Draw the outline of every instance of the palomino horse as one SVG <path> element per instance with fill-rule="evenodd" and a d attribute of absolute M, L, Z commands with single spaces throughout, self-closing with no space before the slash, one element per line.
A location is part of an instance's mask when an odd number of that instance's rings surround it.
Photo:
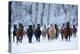
<path fill-rule="evenodd" d="M 47 31 L 48 37 L 48 41 L 50 39 L 51 40 L 55 38 L 56 29 L 52 26 L 52 23 L 50 28 L 48 28 L 48 33 Z"/>
<path fill-rule="evenodd" d="M 23 25 L 20 23 L 19 22 L 19 27 L 16 31 L 16 32 L 17 44 L 18 42 L 18 41 L 22 42 L 23 36 L 25 33 Z"/>
<path fill-rule="evenodd" d="M 44 25 L 44 28 L 42 30 L 42 35 L 45 39 L 46 38 L 47 30 L 46 29 L 46 25 Z"/>

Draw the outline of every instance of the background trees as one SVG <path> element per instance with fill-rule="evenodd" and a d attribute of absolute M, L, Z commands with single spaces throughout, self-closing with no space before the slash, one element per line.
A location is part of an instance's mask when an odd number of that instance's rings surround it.
<path fill-rule="evenodd" d="M 39 25 L 40 23 L 42 27 L 44 24 L 48 25 L 52 23 L 55 23 L 53 24 L 57 23 L 59 25 L 63 23 L 66 23 L 68 21 L 72 24 L 70 25 L 76 24 L 77 26 L 78 22 L 78 6 L 76 5 L 63 4 L 59 4 L 45 3 L 41 3 L 35 2 L 37 3 L 31 2 L 21 2 L 17 1 L 19 2 L 15 1 L 17 2 L 13 1 L 12 4 L 12 8 L 11 6 L 12 10 L 12 13 L 11 18 L 12 22 L 11 20 L 12 24 L 16 23 L 17 25 L 20 21 L 21 22 L 25 25 L 28 26 L 30 24 L 35 24 L 35 25 L 39 23 Z"/>

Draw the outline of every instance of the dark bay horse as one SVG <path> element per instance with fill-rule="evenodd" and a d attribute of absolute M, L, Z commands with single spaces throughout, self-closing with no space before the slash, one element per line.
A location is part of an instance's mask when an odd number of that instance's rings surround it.
<path fill-rule="evenodd" d="M 23 36 L 25 34 L 24 27 L 21 22 L 20 24 L 19 22 L 19 29 L 18 27 L 16 31 L 16 35 L 17 43 L 19 42 L 17 41 L 22 42 Z"/>
<path fill-rule="evenodd" d="M 65 36 L 64 37 L 65 29 L 64 31 L 65 27 L 65 24 L 63 22 L 63 24 L 60 31 L 61 33 L 61 39 L 63 40 Z"/>
<path fill-rule="evenodd" d="M 72 27 L 71 29 L 68 21 L 66 24 L 66 28 L 65 26 L 63 30 L 63 26 L 61 29 L 61 36 L 63 41 L 63 38 L 65 38 L 67 42 L 68 38 L 70 42 L 70 38 L 72 35 Z M 64 24 L 63 25 L 64 27 Z"/>

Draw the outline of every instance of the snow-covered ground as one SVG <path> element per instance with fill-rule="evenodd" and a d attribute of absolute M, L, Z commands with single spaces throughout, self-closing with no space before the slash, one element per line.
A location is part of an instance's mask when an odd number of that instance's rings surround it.
<path fill-rule="evenodd" d="M 42 51 L 56 50 L 64 50 L 73 49 L 77 49 L 78 47 L 78 41 L 77 36 L 75 39 L 72 35 L 70 42 L 68 40 L 67 43 L 64 39 L 62 42 L 61 37 L 61 35 L 59 35 L 59 37 L 56 41 L 56 39 L 51 40 L 47 40 L 47 37 L 45 40 L 42 36 L 42 34 L 40 39 L 42 40 L 40 42 L 36 42 L 35 36 L 33 34 L 32 43 L 28 43 L 28 39 L 26 34 L 23 38 L 23 39 L 22 43 L 18 43 L 17 45 L 16 41 L 16 37 L 15 40 L 15 42 L 12 42 L 12 53 L 16 53 L 21 52 L 19 53 L 25 52 L 29 52 Z M 13 39 L 12 38 L 12 40 L 13 40 Z"/>
<path fill-rule="evenodd" d="M 33 3 L 25 2 L 12 2 L 12 9 L 11 22 L 12 20 L 11 25 L 12 25 L 11 29 L 11 33 L 14 33 L 12 32 L 13 30 L 13 25 L 16 24 L 17 24 L 17 27 L 20 22 L 21 22 L 25 28 L 23 29 L 25 30 L 28 28 L 26 27 L 30 25 L 28 24 L 41 24 L 41 21 L 43 21 L 43 25 L 47 25 L 48 23 L 49 22 L 49 25 L 52 24 L 57 24 L 59 28 L 60 29 L 63 23 L 67 23 L 65 22 L 69 21 L 71 25 L 78 24 L 78 17 L 77 19 L 78 15 L 77 14 L 78 10 L 78 6 L 74 5 L 73 6 L 71 5 L 64 5 L 64 7 L 61 3 L 61 5 L 57 4 L 50 4 L 50 8 L 48 3 L 45 3 L 44 12 L 43 9 L 43 3 L 38 3 L 38 6 L 37 4 L 32 2 Z M 18 43 L 17 45 L 16 40 L 16 39 L 15 37 L 15 42 L 12 41 L 12 53 L 21 52 L 28 52 L 37 51 L 41 51 L 56 50 L 71 49 L 76 49 L 78 48 L 77 44 L 78 46 L 78 40 L 77 36 L 75 39 L 72 35 L 71 39 L 70 43 L 68 40 L 67 43 L 64 39 L 62 42 L 61 37 L 61 35 L 59 35 L 59 37 L 56 41 L 56 39 L 51 40 L 47 40 L 47 37 L 45 40 L 41 35 L 41 40 L 40 42 L 36 42 L 35 36 L 33 36 L 32 41 L 32 43 L 28 43 L 28 39 L 26 34 L 23 38 L 23 39 L 22 43 Z M 29 13 L 31 12 L 27 12 L 30 11 L 32 11 L 32 14 Z M 67 13 L 65 13 L 65 9 L 64 11 L 65 8 Z M 41 27 L 41 31 L 42 29 L 44 27 Z M 40 19 L 43 18 L 43 20 Z M 10 36 L 13 37 L 13 35 Z M 13 39 L 14 38 L 10 39 L 13 40 Z M 32 4 L 32 8 L 31 6 Z M 29 10 L 27 11 L 25 10 Z M 55 15 L 56 13 L 56 17 Z M 49 16 L 49 20 L 48 19 Z M 47 27 L 49 26 L 47 26 L 45 26 Z M 30 9 L 31 7 L 31 10 Z"/>

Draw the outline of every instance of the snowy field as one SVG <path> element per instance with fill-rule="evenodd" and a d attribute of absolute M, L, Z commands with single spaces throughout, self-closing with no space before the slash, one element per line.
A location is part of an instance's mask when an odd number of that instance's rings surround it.
<path fill-rule="evenodd" d="M 49 25 L 52 24 L 57 24 L 59 28 L 60 29 L 63 23 L 70 22 L 70 25 L 78 25 L 78 13 L 77 15 L 78 11 L 78 6 L 76 5 L 68 5 L 60 4 L 62 5 L 56 4 L 40 3 L 36 3 L 30 2 L 32 3 L 26 2 L 12 2 L 12 3 L 11 22 L 12 20 L 11 24 L 12 28 L 14 24 L 18 24 L 17 25 L 21 22 L 25 28 L 23 29 L 25 30 L 28 28 L 25 26 L 29 26 L 31 24 L 36 24 L 34 25 L 39 24 L 48 25 L 49 23 Z M 47 38 L 46 36 L 45 40 L 41 34 L 40 42 L 36 42 L 35 36 L 33 35 L 32 39 L 32 43 L 28 43 L 28 40 L 27 35 L 24 36 L 22 42 L 23 43 L 18 43 L 17 45 L 16 40 L 16 36 L 15 38 L 15 42 L 13 42 L 13 38 L 11 38 L 12 42 L 12 53 L 23 52 L 29 52 L 38 51 L 42 51 L 57 50 L 64 50 L 73 49 L 77 49 L 78 47 L 78 37 L 76 36 L 75 38 L 72 36 L 70 41 L 67 41 L 67 43 L 64 39 L 62 42 L 61 38 L 61 34 L 59 34 L 59 36 L 57 40 L 55 39 L 51 40 L 47 40 Z M 11 33 L 13 33 L 12 31 L 14 30 L 11 28 Z M 13 37 L 13 35 L 10 36 Z M 49 26 L 45 26 L 47 27 Z M 42 31 L 42 28 L 41 29 Z"/>
<path fill-rule="evenodd" d="M 47 38 L 44 39 L 42 36 L 42 34 L 40 39 L 41 41 L 40 42 L 36 42 L 35 36 L 33 34 L 32 43 L 28 43 L 28 39 L 26 34 L 23 38 L 23 39 L 22 43 L 18 43 L 17 45 L 16 41 L 16 37 L 15 40 L 15 42 L 12 41 L 12 53 L 17 53 L 21 52 L 19 53 L 27 52 L 31 52 L 40 51 L 44 51 L 57 50 L 71 50 L 79 48 L 78 47 L 78 39 L 77 38 L 79 37 L 74 38 L 72 35 L 71 40 L 66 42 L 64 39 L 62 42 L 61 37 L 61 36 L 60 34 L 57 40 L 55 39 L 51 40 L 47 40 Z M 12 38 L 12 40 L 13 40 L 13 39 Z"/>

